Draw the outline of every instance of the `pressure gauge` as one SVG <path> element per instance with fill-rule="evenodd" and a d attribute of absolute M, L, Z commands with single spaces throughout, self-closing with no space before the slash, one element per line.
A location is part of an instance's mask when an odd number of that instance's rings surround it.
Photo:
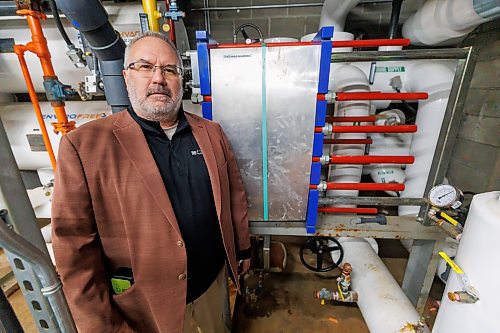
<path fill-rule="evenodd" d="M 449 208 L 456 209 L 461 206 L 463 198 L 462 192 L 457 188 L 451 185 L 441 184 L 437 185 L 430 190 L 428 195 L 428 199 L 431 205 L 440 208 Z"/>

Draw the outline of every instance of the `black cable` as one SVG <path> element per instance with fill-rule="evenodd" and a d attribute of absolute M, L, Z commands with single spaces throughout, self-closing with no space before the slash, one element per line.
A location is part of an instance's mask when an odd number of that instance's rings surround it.
<path fill-rule="evenodd" d="M 401 8 L 403 0 L 393 0 L 392 4 L 392 8 L 390 21 L 389 26 L 389 34 L 388 39 L 393 39 L 397 37 L 398 28 L 400 15 Z"/>
<path fill-rule="evenodd" d="M 63 38 L 70 49 L 75 49 L 74 45 L 69 38 L 62 24 L 58 11 L 56 4 L 54 0 L 49 0 L 49 4 L 55 21 L 58 29 Z"/>

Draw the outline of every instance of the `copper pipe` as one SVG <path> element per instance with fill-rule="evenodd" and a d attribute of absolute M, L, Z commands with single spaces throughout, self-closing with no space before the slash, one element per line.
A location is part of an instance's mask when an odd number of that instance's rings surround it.
<path fill-rule="evenodd" d="M 16 45 L 21 52 L 29 51 L 35 53 L 38 57 L 40 61 L 44 75 L 44 79 L 57 79 L 51 60 L 50 52 L 48 48 L 47 41 L 43 33 L 43 30 L 41 26 L 40 19 L 46 19 L 46 15 L 35 11 L 23 9 L 16 11 L 17 14 L 26 17 L 32 36 L 32 41 L 27 43 L 26 45 Z M 55 112 L 58 123 L 53 123 L 55 134 L 60 132 L 64 135 L 75 128 L 75 122 L 73 121 L 69 122 L 65 110 L 63 101 L 51 101 L 51 104 Z"/>
<path fill-rule="evenodd" d="M 322 142 L 326 145 L 327 144 L 371 144 L 373 143 L 372 139 L 324 139 L 324 142 Z"/>
<path fill-rule="evenodd" d="M 354 47 L 356 48 L 365 47 L 392 46 L 406 46 L 410 45 L 410 40 L 401 38 L 402 39 L 377 39 L 357 40 L 335 41 L 332 42 L 332 47 Z"/>
<path fill-rule="evenodd" d="M 318 207 L 318 212 L 327 213 L 350 213 L 369 214 L 377 214 L 379 209 L 375 208 L 357 208 L 337 207 L 320 207 L 319 209 Z"/>
<path fill-rule="evenodd" d="M 414 156 L 376 156 L 372 155 L 358 156 L 343 156 L 333 155 L 329 157 L 328 165 L 329 164 L 375 164 L 379 163 L 388 164 L 413 164 L 415 160 Z M 321 161 L 320 157 L 313 157 L 312 160 L 314 162 L 319 162 Z"/>
<path fill-rule="evenodd" d="M 333 126 L 332 132 L 335 133 L 413 133 L 417 131 L 417 125 L 395 125 L 387 126 L 369 125 L 365 125 L 367 126 L 361 125 L 363 126 Z M 323 133 L 323 127 L 315 127 L 315 133 Z"/>
<path fill-rule="evenodd" d="M 402 191 L 406 188 L 404 184 L 394 183 L 335 183 L 329 182 L 325 184 L 327 190 L 356 190 L 379 191 Z M 309 185 L 309 189 L 317 189 L 319 185 Z"/>
<path fill-rule="evenodd" d="M 390 92 L 337 92 L 335 99 L 338 101 L 343 101 L 366 100 L 415 100 L 428 99 L 428 93 L 418 92 L 394 93 Z"/>
<path fill-rule="evenodd" d="M 376 116 L 350 116 L 334 117 L 328 116 L 325 118 L 325 122 L 329 123 L 340 122 L 374 122 L 378 119 L 377 118 Z"/>
<path fill-rule="evenodd" d="M 40 106 L 32 80 L 24 57 L 24 52 L 20 45 L 15 45 L 14 50 L 18 57 L 21 67 L 22 71 L 28 90 L 29 95 L 32 102 L 39 125 L 42 132 L 42 135 L 45 146 L 49 155 L 52 167 L 55 171 L 56 167 L 56 160 L 54 152 L 49 138 L 47 129 L 45 124 Z"/>

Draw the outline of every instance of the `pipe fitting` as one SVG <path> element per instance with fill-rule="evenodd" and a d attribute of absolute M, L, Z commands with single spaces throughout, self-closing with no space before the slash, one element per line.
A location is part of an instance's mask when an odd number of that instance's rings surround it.
<path fill-rule="evenodd" d="M 331 124 L 325 124 L 325 125 L 322 129 L 322 133 L 326 135 L 331 135 L 333 132 L 333 125 Z"/>
<path fill-rule="evenodd" d="M 321 304 L 324 304 L 324 301 L 334 301 L 350 303 L 353 302 L 357 302 L 359 298 L 358 293 L 354 291 L 350 291 L 341 294 L 339 291 L 330 291 L 325 288 L 323 288 L 319 291 L 315 291 L 313 294 L 314 298 L 319 299 L 321 300 Z"/>
<path fill-rule="evenodd" d="M 327 182 L 323 181 L 319 181 L 321 182 L 317 185 L 317 190 L 320 191 L 326 191 L 327 189 Z"/>
<path fill-rule="evenodd" d="M 448 292 L 447 296 L 450 301 L 454 302 L 471 304 L 476 303 L 479 299 L 478 297 L 464 291 L 455 291 L 451 292 Z"/>
<path fill-rule="evenodd" d="M 330 162 L 330 156 L 328 155 L 324 155 L 320 157 L 319 162 L 323 165 L 328 165 Z"/>

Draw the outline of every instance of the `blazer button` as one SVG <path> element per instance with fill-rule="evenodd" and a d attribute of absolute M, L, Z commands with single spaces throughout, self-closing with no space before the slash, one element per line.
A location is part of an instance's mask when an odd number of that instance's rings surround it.
<path fill-rule="evenodd" d="M 183 273 L 179 275 L 178 278 L 180 280 L 185 280 L 186 278 L 186 274 Z"/>
<path fill-rule="evenodd" d="M 181 241 L 177 241 L 177 243 L 176 243 L 178 247 L 183 247 L 184 245 L 185 244 Z"/>

